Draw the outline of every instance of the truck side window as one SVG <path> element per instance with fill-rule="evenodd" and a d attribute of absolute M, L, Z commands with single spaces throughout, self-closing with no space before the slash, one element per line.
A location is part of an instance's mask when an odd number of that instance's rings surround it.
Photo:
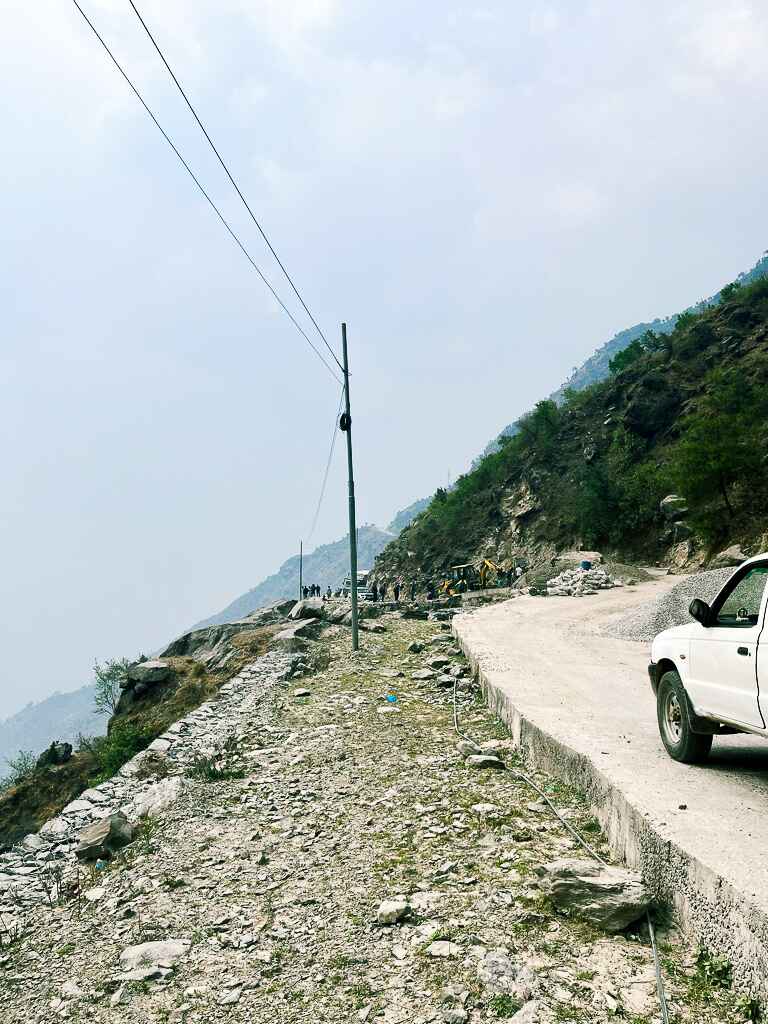
<path fill-rule="evenodd" d="M 748 627 L 757 625 L 763 595 L 768 577 L 768 566 L 755 566 L 749 570 L 747 574 L 738 581 L 716 610 L 715 625 L 734 627 Z"/>

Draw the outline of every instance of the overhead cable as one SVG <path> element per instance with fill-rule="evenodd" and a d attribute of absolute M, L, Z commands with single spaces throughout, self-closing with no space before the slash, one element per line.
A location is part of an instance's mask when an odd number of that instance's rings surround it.
<path fill-rule="evenodd" d="M 130 5 L 184 100 L 232 185 L 273 256 L 339 369 L 344 370 L 339 360 L 276 251 L 261 224 L 253 212 L 242 191 L 215 144 L 162 50 L 133 0 L 129 0 Z"/>
<path fill-rule="evenodd" d="M 339 430 L 339 419 L 344 397 L 344 388 L 342 388 L 337 411 L 335 415 L 332 435 L 330 449 L 320 492 L 311 527 L 307 539 L 310 540 L 314 534 L 325 493 L 337 437 Z"/>
<path fill-rule="evenodd" d="M 108 55 L 112 62 L 131 89 L 199 190 L 233 240 L 238 246 L 284 312 L 337 382 L 342 383 L 335 371 L 329 364 L 287 307 L 223 215 L 144 99 L 138 89 L 134 84 L 77 0 L 71 0 Z"/>

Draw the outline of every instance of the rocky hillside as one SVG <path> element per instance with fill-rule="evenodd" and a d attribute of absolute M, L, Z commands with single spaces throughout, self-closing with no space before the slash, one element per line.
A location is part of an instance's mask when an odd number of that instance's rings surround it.
<path fill-rule="evenodd" d="M 651 330 L 656 334 L 669 334 L 673 332 L 680 314 L 664 318 L 656 318 L 652 321 L 636 324 L 619 332 L 601 346 L 580 366 L 575 368 L 570 376 L 549 398 L 561 405 L 568 390 L 582 390 L 610 376 L 610 361 Z M 768 254 L 764 254 L 750 270 L 739 275 L 735 282 L 744 286 L 768 275 Z M 691 306 L 688 312 L 701 313 L 706 309 L 719 304 L 723 292 L 722 288 L 714 295 L 701 300 Z M 500 436 L 513 436 L 517 430 L 517 423 L 509 423 L 500 432 Z M 496 438 L 486 447 L 483 456 L 498 449 L 498 442 Z"/>
<path fill-rule="evenodd" d="M 91 789 L 116 773 L 126 761 L 149 746 L 169 726 L 200 705 L 216 698 L 227 679 L 264 652 L 276 634 L 287 625 L 284 617 L 293 602 L 260 611 L 243 621 L 195 630 L 173 642 L 158 659 L 135 662 L 118 684 L 115 709 L 107 724 L 106 735 L 94 735 L 91 729 L 76 742 L 53 742 L 39 757 L 16 759 L 0 797 L 0 850 L 35 830 L 86 789 Z"/>
<path fill-rule="evenodd" d="M 567 548 L 600 548 L 618 557 L 669 560 L 678 565 L 702 564 L 714 549 L 740 542 L 746 552 L 768 546 L 768 465 L 764 459 L 768 437 L 768 281 L 762 277 L 753 283 L 724 289 L 719 303 L 698 313 L 682 313 L 671 332 L 648 332 L 629 347 L 609 378 L 580 391 L 567 391 L 561 405 L 546 399 L 518 423 L 518 434 L 505 439 L 499 450 L 486 456 L 448 492 L 439 490 L 429 507 L 381 555 L 376 565 L 378 577 L 428 578 L 453 564 L 485 556 L 505 563 L 518 557 L 535 562 Z"/>
<path fill-rule="evenodd" d="M 578 829 L 605 858 L 609 848 L 584 794 L 537 770 L 534 791 L 518 777 L 519 758 L 450 637 L 432 623 L 389 616 L 374 646 L 351 656 L 348 634 L 333 626 L 316 643 L 324 669 L 306 674 L 299 687 L 287 681 L 288 655 L 266 654 L 235 674 L 216 701 L 187 716 L 149 753 L 135 757 L 122 775 L 99 784 L 20 848 L 0 858 L 0 919 L 4 926 L 0 970 L 6 1024 L 58 1021 L 134 1024 L 226 1021 L 230 1024 L 401 1024 L 482 1024 L 503 1019 L 530 1024 L 560 1021 L 642 1024 L 659 1018 L 653 958 L 641 921 L 654 890 L 621 866 L 594 867 L 562 824 Z M 737 1024 L 757 1017 L 738 1010 L 727 960 L 699 954 L 664 917 L 657 922 L 668 999 L 680 1024 Z M 461 726 L 473 739 L 455 743 L 453 684 Z M 394 704 L 383 699 L 384 684 L 399 696 Z M 748 992 L 740 1005 L 756 1006 Z"/>

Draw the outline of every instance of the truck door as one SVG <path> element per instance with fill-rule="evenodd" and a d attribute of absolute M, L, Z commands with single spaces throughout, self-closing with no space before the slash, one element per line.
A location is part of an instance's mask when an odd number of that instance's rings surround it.
<path fill-rule="evenodd" d="M 761 728 L 765 727 L 759 700 L 757 665 L 758 647 L 764 621 L 768 563 L 751 565 L 735 575 L 713 603 L 711 625 L 696 631 L 690 644 L 690 676 L 686 687 L 696 710 L 712 717 Z"/>

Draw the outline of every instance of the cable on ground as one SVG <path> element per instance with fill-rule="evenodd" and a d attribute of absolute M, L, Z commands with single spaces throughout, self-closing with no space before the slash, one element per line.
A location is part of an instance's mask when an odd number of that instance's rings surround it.
<path fill-rule="evenodd" d="M 573 838 L 596 860 L 607 867 L 608 863 L 570 824 L 557 809 L 547 795 L 529 776 L 518 769 L 509 768 L 509 772 L 528 786 L 543 800 L 552 813 Z M 669 1017 L 654 927 L 648 910 L 646 910 L 646 919 L 653 954 L 657 992 L 663 1024 L 669 1024 Z M 453 688 L 453 717 L 455 731 L 461 738 L 479 748 L 474 738 L 461 730 L 458 718 L 457 693 L 458 678 L 455 678 Z"/>

